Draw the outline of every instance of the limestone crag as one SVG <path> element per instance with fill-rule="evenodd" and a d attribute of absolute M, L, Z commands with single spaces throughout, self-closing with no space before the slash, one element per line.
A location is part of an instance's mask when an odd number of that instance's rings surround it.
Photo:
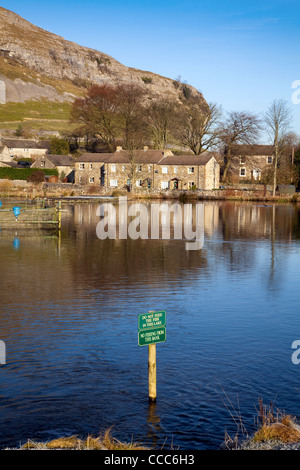
<path fill-rule="evenodd" d="M 6 83 L 7 93 L 7 101 L 23 101 L 32 97 L 49 97 L 49 99 L 68 100 L 72 99 L 72 93 L 76 95 L 76 90 L 69 93 L 62 89 L 61 82 L 68 81 L 78 88 L 78 94 L 91 84 L 104 84 L 135 83 L 143 87 L 147 93 L 153 97 L 172 96 L 179 99 L 181 89 L 180 84 L 174 84 L 173 80 L 156 74 L 127 67 L 105 53 L 70 42 L 59 36 L 44 30 L 34 25 L 12 12 L 0 7 L 0 53 L 5 51 L 5 57 L 0 57 L 0 79 Z M 19 71 L 18 77 L 10 77 L 6 71 L 8 66 Z M 53 83 L 49 84 L 45 77 L 60 81 L 60 89 Z M 193 87 L 189 86 L 190 93 L 200 95 L 204 101 L 202 95 Z M 24 86 L 20 81 L 27 83 L 30 82 L 31 86 Z"/>

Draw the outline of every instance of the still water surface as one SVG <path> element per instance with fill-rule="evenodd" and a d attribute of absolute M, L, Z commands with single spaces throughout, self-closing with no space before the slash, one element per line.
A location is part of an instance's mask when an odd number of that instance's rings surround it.
<path fill-rule="evenodd" d="M 249 434 L 254 430 L 259 398 L 296 416 L 300 415 L 300 366 L 292 363 L 292 342 L 300 338 L 299 300 L 300 296 L 300 207 L 296 205 L 270 205 L 229 202 L 204 202 L 204 244 L 201 250 L 186 251 L 184 240 L 109 240 L 100 240 L 96 234 L 98 204 L 64 205 L 62 240 L 31 235 L 0 232 L 0 288 L 1 308 L 0 339 L 6 342 L 7 364 L 0 367 L 0 447 L 17 445 L 29 439 L 46 441 L 59 436 L 97 434 L 110 426 L 114 436 L 123 441 L 138 441 L 146 445 L 193 449 L 219 449 L 226 432 L 233 437 L 237 429 L 231 414 L 240 416 Z M 140 313 L 162 309 L 167 311 L 167 341 L 157 345 L 157 403 L 150 406 L 148 402 L 147 373 L 148 349 L 137 345 L 137 318 Z"/>

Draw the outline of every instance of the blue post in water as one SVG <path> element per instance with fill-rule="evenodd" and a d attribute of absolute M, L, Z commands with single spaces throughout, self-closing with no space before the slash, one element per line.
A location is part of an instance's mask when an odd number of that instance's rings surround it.
<path fill-rule="evenodd" d="M 0 201 L 0 209 L 2 206 L 2 201 Z"/>
<path fill-rule="evenodd" d="M 18 215 L 19 217 L 21 210 L 20 212 L 20 207 L 14 207 L 13 210 L 14 214 L 16 218 L 16 222 L 17 220 Z"/>
<path fill-rule="evenodd" d="M 19 238 L 15 237 L 13 241 L 13 247 L 16 251 L 17 250 L 20 248 L 20 242 Z"/>

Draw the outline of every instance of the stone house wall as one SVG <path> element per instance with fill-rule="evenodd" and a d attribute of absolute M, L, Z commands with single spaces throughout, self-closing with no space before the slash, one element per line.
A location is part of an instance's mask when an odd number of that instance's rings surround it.
<path fill-rule="evenodd" d="M 220 176 L 220 167 L 217 161 L 212 157 L 205 165 L 193 164 L 187 165 L 180 163 L 180 158 L 176 164 L 170 164 L 147 162 L 149 163 L 122 163 L 86 161 L 82 162 L 78 161 L 75 164 L 75 183 L 83 185 L 92 184 L 104 187 L 109 190 L 127 188 L 130 183 L 137 189 L 155 189 L 159 190 L 176 189 L 185 190 L 195 188 L 206 190 L 219 188 Z"/>
<path fill-rule="evenodd" d="M 269 155 L 253 155 L 249 156 L 234 156 L 231 161 L 228 173 L 229 176 L 237 178 L 241 181 L 260 180 L 262 173 L 267 169 L 272 167 L 273 161 L 273 157 Z"/>
<path fill-rule="evenodd" d="M 93 162 L 95 161 L 87 162 L 81 162 L 77 161 L 75 164 L 75 184 L 84 185 L 91 184 L 100 185 L 101 183 L 100 179 L 101 175 L 101 170 L 104 166 L 104 162 Z"/>
<path fill-rule="evenodd" d="M 11 155 L 7 147 L 5 146 L 1 146 L 0 149 L 0 161 L 7 162 L 12 160 Z"/>

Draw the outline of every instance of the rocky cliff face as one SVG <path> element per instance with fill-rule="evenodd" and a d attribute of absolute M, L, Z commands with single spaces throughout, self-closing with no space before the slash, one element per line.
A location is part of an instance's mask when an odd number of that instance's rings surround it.
<path fill-rule="evenodd" d="M 75 96 L 82 95 L 90 84 L 133 82 L 144 87 L 148 94 L 154 97 L 171 96 L 178 98 L 182 92 L 182 84 L 176 83 L 171 79 L 152 73 L 126 67 L 118 61 L 104 53 L 76 44 L 33 25 L 16 14 L 0 7 L 0 51 L 0 79 L 6 84 L 7 96 L 7 101 L 23 101 L 27 99 L 44 97 L 53 100 L 72 100 Z M 190 92 L 202 96 L 195 88 L 188 86 Z"/>

